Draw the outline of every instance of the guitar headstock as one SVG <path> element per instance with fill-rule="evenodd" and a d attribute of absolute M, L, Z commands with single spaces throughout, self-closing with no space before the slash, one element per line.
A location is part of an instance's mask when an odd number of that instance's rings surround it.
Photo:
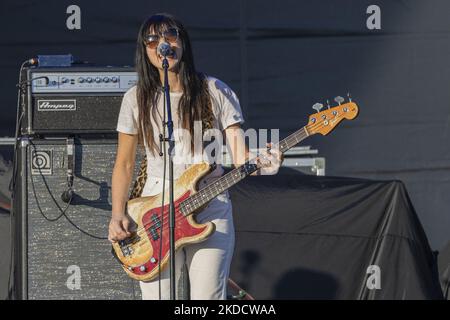
<path fill-rule="evenodd" d="M 339 103 L 337 106 L 332 107 L 328 106 L 327 110 L 321 111 L 323 105 L 317 103 L 313 107 L 317 112 L 309 117 L 308 123 L 305 127 L 310 135 L 318 133 L 326 135 L 330 132 L 344 119 L 351 120 L 355 118 L 358 114 L 358 107 L 350 98 L 348 102 L 344 102 L 344 98 L 340 97 L 336 97 L 335 101 Z"/>

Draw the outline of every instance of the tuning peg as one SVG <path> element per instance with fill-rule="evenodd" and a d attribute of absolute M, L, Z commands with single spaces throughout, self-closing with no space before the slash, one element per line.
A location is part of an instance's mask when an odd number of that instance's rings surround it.
<path fill-rule="evenodd" d="M 350 103 L 352 100 L 350 93 L 347 93 L 347 96 Z"/>
<path fill-rule="evenodd" d="M 342 105 L 340 104 L 346 100 L 342 97 L 340 96 L 339 96 L 338 96 L 334 98 L 334 102 L 335 101 L 340 105 Z"/>
<path fill-rule="evenodd" d="M 330 109 L 330 104 L 328 98 L 326 101 L 328 109 Z"/>
<path fill-rule="evenodd" d="M 319 103 L 315 103 L 312 107 L 314 109 L 319 113 L 322 108 L 323 108 L 323 104 Z"/>

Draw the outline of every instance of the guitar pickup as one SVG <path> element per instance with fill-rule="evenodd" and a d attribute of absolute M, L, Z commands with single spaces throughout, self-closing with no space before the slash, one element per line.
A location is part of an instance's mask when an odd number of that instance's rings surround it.
<path fill-rule="evenodd" d="M 154 213 L 151 217 L 152 224 L 148 230 L 149 234 L 154 241 L 158 240 L 160 237 L 158 231 L 161 227 L 161 221 L 159 217 L 155 214 Z"/>
<path fill-rule="evenodd" d="M 150 236 L 151 236 L 154 241 L 158 240 L 159 239 L 159 235 L 157 229 L 152 227 L 152 228 L 149 229 Z"/>

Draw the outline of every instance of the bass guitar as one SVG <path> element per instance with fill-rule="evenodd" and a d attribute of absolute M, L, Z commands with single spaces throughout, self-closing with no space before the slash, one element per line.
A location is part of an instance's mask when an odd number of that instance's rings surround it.
<path fill-rule="evenodd" d="M 161 207 L 162 195 L 140 197 L 127 201 L 127 208 L 128 214 L 137 227 L 129 238 L 117 242 L 112 245 L 112 253 L 120 263 L 126 273 L 133 279 L 144 281 L 152 280 L 165 268 L 169 261 L 170 248 L 169 241 L 169 206 L 168 201 Z M 249 161 L 244 164 L 232 170 L 200 190 L 198 188 L 198 182 L 212 170 L 213 166 L 207 163 L 201 163 L 190 166 L 177 180 L 174 185 L 175 221 L 175 251 L 186 245 L 203 241 L 215 231 L 215 225 L 211 222 L 197 224 L 195 217 L 214 198 L 258 169 L 259 163 L 255 161 Z M 358 114 L 358 106 L 351 100 L 345 103 L 343 98 L 335 98 L 339 105 L 322 110 L 322 104 L 316 104 L 312 107 L 318 111 L 310 116 L 307 124 L 278 143 L 273 145 L 272 148 L 278 148 L 282 154 L 309 136 L 316 134 L 328 135 L 343 119 L 353 120 Z"/>

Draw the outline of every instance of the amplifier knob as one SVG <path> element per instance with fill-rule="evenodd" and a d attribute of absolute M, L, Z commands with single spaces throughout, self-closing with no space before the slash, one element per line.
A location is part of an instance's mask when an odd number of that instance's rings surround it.
<path fill-rule="evenodd" d="M 94 80 L 90 77 L 87 77 L 86 80 L 89 84 L 90 83 Z"/>
<path fill-rule="evenodd" d="M 96 83 L 100 83 L 102 81 L 100 77 L 96 77 L 95 80 Z"/>
<path fill-rule="evenodd" d="M 113 82 L 114 83 L 118 82 L 118 77 L 114 76 L 111 78 L 112 83 Z"/>
<path fill-rule="evenodd" d="M 103 82 L 107 83 L 111 80 L 107 77 L 104 77 L 103 80 Z"/>
<path fill-rule="evenodd" d="M 64 84 L 69 82 L 69 79 L 65 77 L 62 77 L 61 80 L 62 83 Z"/>
<path fill-rule="evenodd" d="M 76 80 L 78 80 L 78 83 L 84 83 L 85 79 L 81 77 L 80 77 Z"/>

